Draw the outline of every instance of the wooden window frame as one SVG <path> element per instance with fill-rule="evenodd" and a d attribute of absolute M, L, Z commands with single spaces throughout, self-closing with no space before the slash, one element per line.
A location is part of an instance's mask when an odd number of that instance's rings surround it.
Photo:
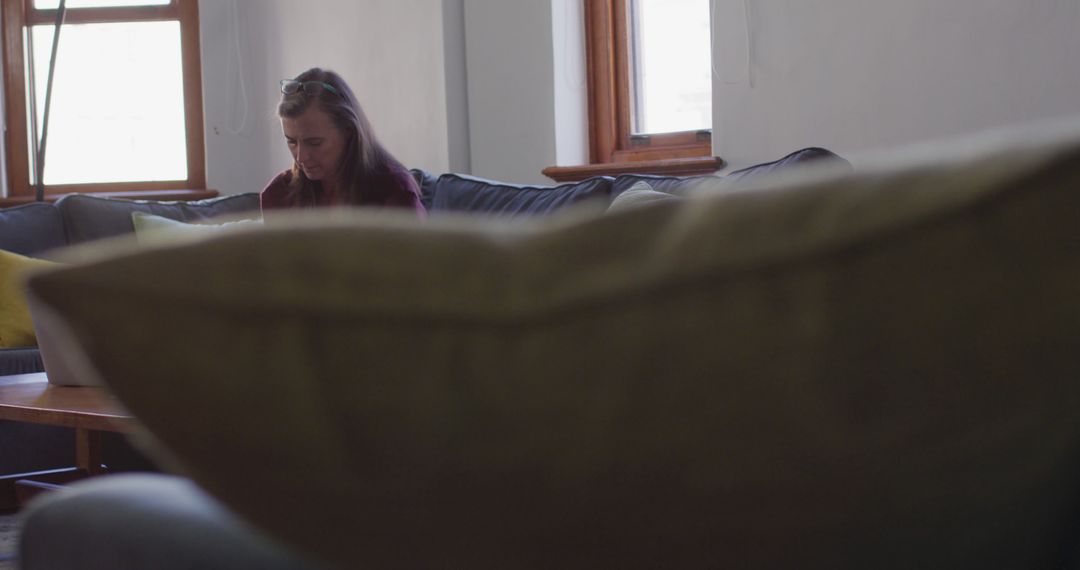
<path fill-rule="evenodd" d="M 578 180 L 597 174 L 648 173 L 679 175 L 704 174 L 716 171 L 724 165 L 722 158 L 712 156 L 711 130 L 677 132 L 636 136 L 632 131 L 631 63 L 630 59 L 628 5 L 631 0 L 583 0 L 585 11 L 585 33 L 588 97 L 590 166 L 544 168 L 544 174 L 558 181 Z"/>
<path fill-rule="evenodd" d="M 216 196 L 216 191 L 206 189 L 206 183 L 198 0 L 171 0 L 168 5 L 97 8 L 68 8 L 64 24 L 77 24 L 134 21 L 178 21 L 180 25 L 188 176 L 186 180 L 45 185 L 46 199 L 50 201 L 68 193 L 93 193 L 119 197 L 165 199 L 195 199 Z M 55 23 L 56 9 L 33 9 L 33 0 L 5 0 L 2 4 L 2 31 L 4 94 L 6 123 L 5 142 L 8 194 L 0 203 L 9 204 L 34 200 L 35 189 L 31 181 L 28 142 L 27 96 L 25 40 L 28 26 Z"/>

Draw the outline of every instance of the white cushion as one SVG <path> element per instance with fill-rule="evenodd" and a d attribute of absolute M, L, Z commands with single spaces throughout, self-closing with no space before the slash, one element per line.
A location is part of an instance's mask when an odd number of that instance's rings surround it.
<path fill-rule="evenodd" d="M 199 223 L 187 223 L 165 217 L 134 211 L 131 215 L 135 233 L 139 245 L 154 245 L 169 244 L 207 238 L 225 231 L 262 227 L 262 219 L 243 219 L 214 223 L 205 222 Z"/>

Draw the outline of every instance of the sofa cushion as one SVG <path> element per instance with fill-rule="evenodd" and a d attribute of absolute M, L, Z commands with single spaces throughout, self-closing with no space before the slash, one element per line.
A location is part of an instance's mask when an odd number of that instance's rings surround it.
<path fill-rule="evenodd" d="M 131 212 L 141 212 L 186 222 L 192 222 L 224 216 L 242 215 L 251 218 L 259 216 L 259 198 L 257 193 L 245 193 L 195 201 L 182 201 L 168 202 L 145 200 L 124 200 L 76 194 L 66 196 L 57 201 L 56 206 L 61 213 L 69 242 L 73 244 L 134 232 Z"/>
<path fill-rule="evenodd" d="M 52 249 L 63 247 L 67 244 L 61 214 L 52 203 L 32 203 L 8 208 L 0 209 L 0 249 L 25 255 L 36 255 Z"/>
<path fill-rule="evenodd" d="M 845 159 L 826 149 L 818 147 L 810 147 L 793 152 L 777 160 L 755 165 L 724 174 L 685 177 L 642 174 L 626 174 L 616 177 L 613 186 L 612 194 L 616 196 L 640 181 L 646 182 L 657 191 L 673 194 L 684 194 L 702 186 L 717 187 L 720 179 L 726 184 L 753 177 L 778 173 L 796 167 L 811 165 L 817 167 L 830 166 L 839 173 L 852 171 L 851 164 Z"/>
<path fill-rule="evenodd" d="M 609 213 L 660 202 L 681 199 L 681 195 L 662 192 L 655 190 L 647 183 L 643 181 L 639 181 L 626 191 L 620 193 L 613 198 L 607 210 Z"/>
<path fill-rule="evenodd" d="M 608 177 L 593 177 L 579 182 L 550 186 L 518 185 L 493 181 L 475 177 L 451 173 L 440 176 L 437 181 L 432 206 L 432 211 L 460 211 L 507 216 L 546 214 L 570 205 L 588 201 L 607 202 L 611 189 L 612 178 Z"/>
<path fill-rule="evenodd" d="M 19 348 L 0 348 L 0 376 L 34 373 L 44 371 L 44 367 L 39 350 L 35 347 L 23 347 Z M 4 470 L 0 468 L 0 474 L 6 474 Z M 0 428 L 1 433 L 4 428 Z"/>
<path fill-rule="evenodd" d="M 809 147 L 795 151 L 776 160 L 744 168 L 725 174 L 724 177 L 729 180 L 738 180 L 750 177 L 773 173 L 798 165 L 812 164 L 817 165 L 827 164 L 841 171 L 848 171 L 852 169 L 850 162 L 831 151 L 820 147 Z"/>
<path fill-rule="evenodd" d="M 615 177 L 612 186 L 612 195 L 616 197 L 622 193 L 627 191 L 639 183 L 646 183 L 655 191 L 676 195 L 685 194 L 704 184 L 713 185 L 720 181 L 723 177 L 713 175 L 697 176 L 673 176 L 642 174 L 623 174 Z"/>
<path fill-rule="evenodd" d="M 1080 123 L 1065 135 L 1011 131 L 1000 138 L 959 141 L 868 165 L 855 175 L 802 175 L 731 193 L 700 195 L 602 216 L 558 216 L 506 225 L 486 220 L 432 219 L 424 226 L 393 216 L 317 217 L 160 251 L 143 252 L 39 275 L 30 281 L 34 291 L 68 318 L 98 372 L 186 472 L 249 520 L 315 555 L 348 567 L 765 568 L 1056 568 L 1073 545 L 1080 504 L 1080 360 L 1080 225 Z M 205 287 L 188 286 L 194 271 Z"/>

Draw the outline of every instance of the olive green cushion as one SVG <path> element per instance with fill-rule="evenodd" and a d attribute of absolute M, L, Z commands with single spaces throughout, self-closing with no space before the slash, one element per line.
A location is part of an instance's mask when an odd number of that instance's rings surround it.
<path fill-rule="evenodd" d="M 611 568 L 1049 568 L 1062 564 L 1080 514 L 1080 241 L 1080 124 L 1064 133 L 1022 132 L 988 140 L 964 141 L 861 166 L 859 174 L 756 178 L 752 190 L 699 195 L 619 212 L 511 224 L 476 220 L 432 220 L 427 225 L 382 213 L 269 220 L 265 230 L 121 256 L 35 276 L 32 291 L 66 316 L 97 370 L 185 473 L 257 525 L 315 555 L 348 567 Z"/>

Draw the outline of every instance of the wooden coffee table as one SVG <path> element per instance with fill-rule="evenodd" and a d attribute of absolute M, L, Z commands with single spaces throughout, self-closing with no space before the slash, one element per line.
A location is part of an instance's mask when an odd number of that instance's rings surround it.
<path fill-rule="evenodd" d="M 73 428 L 75 433 L 75 448 L 74 467 L 70 468 L 0 476 L 0 510 L 9 510 L 17 507 L 38 491 L 78 479 L 103 473 L 101 436 L 103 432 L 126 432 L 131 430 L 135 420 L 102 388 L 56 386 L 49 384 L 44 373 L 0 376 L 0 420 L 7 420 Z"/>

